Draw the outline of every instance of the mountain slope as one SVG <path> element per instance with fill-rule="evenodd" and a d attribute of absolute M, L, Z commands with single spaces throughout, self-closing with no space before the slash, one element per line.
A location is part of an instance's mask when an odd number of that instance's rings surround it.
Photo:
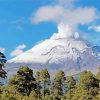
<path fill-rule="evenodd" d="M 100 47 L 98 46 L 92 46 L 91 44 L 80 38 L 78 33 L 73 33 L 69 27 L 68 25 L 63 25 L 61 24 L 58 28 L 58 33 L 54 33 L 52 37 L 51 38 L 46 40 L 41 43 L 38 44 L 31 49 L 12 59 L 8 61 L 7 65 L 6 69 L 7 67 L 8 74 L 13 74 L 17 71 L 19 66 L 23 65 L 27 65 L 34 69 L 35 70 L 39 69 L 40 70 L 44 68 L 48 68 L 51 73 L 55 73 L 55 71 L 61 69 L 67 72 L 67 74 L 74 74 L 83 70 L 92 70 L 94 73 L 97 69 L 97 68 L 100 64 Z"/>

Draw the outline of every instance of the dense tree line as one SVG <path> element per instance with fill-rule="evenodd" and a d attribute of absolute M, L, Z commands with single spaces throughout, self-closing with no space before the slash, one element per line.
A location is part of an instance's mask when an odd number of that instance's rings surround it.
<path fill-rule="evenodd" d="M 44 69 L 40 71 L 38 71 L 34 74 L 32 69 L 31 69 L 27 66 L 21 66 L 17 72 L 16 75 L 12 76 L 11 77 L 6 85 L 3 85 L 1 81 L 0 84 L 0 100 L 100 100 L 100 69 L 99 69 L 97 74 L 95 75 L 93 74 L 89 71 L 84 71 L 79 74 L 79 79 L 77 80 L 72 76 L 66 76 L 65 73 L 67 72 L 62 72 L 64 71 L 60 70 L 56 73 L 54 78 L 52 79 L 47 69 Z M 6 64 L 6 59 L 4 55 L 1 52 L 0 55 L 0 78 L 6 78 L 6 73 L 3 68 L 4 64 L 5 62 Z"/>

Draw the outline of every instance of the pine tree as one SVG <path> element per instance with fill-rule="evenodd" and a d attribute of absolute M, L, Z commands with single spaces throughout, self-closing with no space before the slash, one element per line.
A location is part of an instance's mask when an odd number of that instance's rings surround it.
<path fill-rule="evenodd" d="M 53 94 L 55 99 L 59 99 L 60 96 L 64 94 L 64 86 L 65 78 L 65 74 L 61 69 L 60 72 L 59 70 L 55 76 L 54 81 L 52 85 L 51 90 L 52 96 Z"/>
<path fill-rule="evenodd" d="M 98 79 L 99 83 L 98 95 L 97 96 L 98 100 L 100 99 L 100 67 L 99 67 L 96 77 Z"/>
<path fill-rule="evenodd" d="M 76 84 L 76 82 L 72 76 L 68 76 L 66 79 L 66 88 L 67 86 L 66 99 L 68 100 L 72 100 L 73 95 L 74 95 Z"/>
<path fill-rule="evenodd" d="M 33 92 L 32 90 L 29 96 L 26 100 L 40 100 L 38 97 L 37 93 L 35 93 L 37 92 L 33 90 Z"/>
<path fill-rule="evenodd" d="M 5 75 L 7 74 L 5 70 L 3 69 L 4 65 L 6 62 L 7 61 L 5 55 L 4 54 L 0 52 L 0 93 L 1 95 L 3 91 L 2 87 L 3 83 L 2 85 L 2 79 L 4 79 L 8 76 Z"/>
<path fill-rule="evenodd" d="M 95 100 L 96 96 L 98 93 L 99 84 L 98 81 L 93 74 L 89 71 L 83 71 L 80 76 L 80 77 L 79 81 L 77 85 L 77 89 L 75 91 L 74 99 L 71 100 Z"/>
<path fill-rule="evenodd" d="M 37 87 L 37 89 L 38 99 L 41 98 L 41 87 L 42 89 L 41 84 L 41 80 L 40 73 L 41 72 L 37 71 L 35 76 Z"/>
<path fill-rule="evenodd" d="M 96 76 L 96 77 L 99 81 L 99 89 L 100 87 L 100 68 L 97 70 L 99 70 Z"/>
<path fill-rule="evenodd" d="M 6 78 L 7 77 L 6 74 L 7 74 L 4 70 L 3 68 L 5 63 L 6 63 L 7 59 L 6 61 L 6 58 L 4 54 L 0 52 L 0 77 L 2 78 Z"/>
<path fill-rule="evenodd" d="M 40 73 L 40 77 L 43 90 L 43 96 L 45 97 L 46 94 L 50 94 L 49 88 L 50 82 L 50 75 L 47 69 L 43 69 Z"/>
<path fill-rule="evenodd" d="M 29 68 L 27 66 L 24 66 L 20 67 L 20 68 L 17 73 L 17 75 L 16 75 L 11 79 L 9 81 L 9 85 L 13 85 L 12 86 L 14 85 L 16 87 L 17 91 L 21 93 L 22 95 L 26 95 L 26 96 L 30 94 L 32 90 L 36 90 L 37 87 L 35 79 L 33 76 L 33 71 Z"/>

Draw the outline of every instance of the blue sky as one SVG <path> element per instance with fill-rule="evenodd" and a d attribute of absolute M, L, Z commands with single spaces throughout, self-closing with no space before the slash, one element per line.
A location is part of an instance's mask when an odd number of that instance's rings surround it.
<path fill-rule="evenodd" d="M 29 49 L 34 46 L 37 42 L 48 38 L 55 32 L 57 32 L 57 26 L 58 22 L 54 19 L 49 18 L 48 20 L 46 19 L 42 19 L 41 18 L 40 14 L 37 15 L 38 10 L 42 8 L 42 7 L 53 6 L 53 7 L 57 5 L 64 6 L 66 6 L 66 5 L 60 4 L 64 1 L 59 0 L 57 1 L 58 0 L 0 0 L 0 37 L 1 35 L 0 42 L 0 49 L 4 52 L 7 57 L 8 60 L 16 55 L 11 54 L 14 50 L 19 49 L 20 49 L 20 53 Z M 71 5 L 74 6 L 75 8 L 82 7 L 82 8 L 87 7 L 92 9 L 92 8 L 96 10 L 96 15 L 97 13 L 98 18 L 94 19 L 94 20 L 87 24 L 81 25 L 79 25 L 77 29 L 83 37 L 86 37 L 86 39 L 95 45 L 100 45 L 100 18 L 99 14 L 100 9 L 99 0 L 78 0 L 72 4 Z M 37 22 L 31 21 L 35 19 L 37 20 Z M 67 1 L 71 1 L 69 0 L 65 0 L 67 4 Z M 57 9 L 57 14 L 59 14 L 58 11 Z M 88 15 L 86 16 L 92 16 L 90 15 L 86 14 Z M 57 2 L 60 1 L 60 3 L 59 3 Z M 69 10 L 70 7 L 68 7 Z M 40 19 L 42 20 L 40 21 L 39 21 Z M 36 18 L 33 17 L 35 16 Z M 63 7 L 65 8 L 67 7 Z M 38 15 L 39 17 L 38 19 Z M 51 12 L 52 14 L 52 11 Z"/>

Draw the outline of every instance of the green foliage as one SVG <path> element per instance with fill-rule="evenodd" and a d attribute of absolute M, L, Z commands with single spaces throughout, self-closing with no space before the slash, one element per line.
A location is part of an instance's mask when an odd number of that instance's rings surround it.
<path fill-rule="evenodd" d="M 100 67 L 99 70 L 96 76 L 96 77 L 99 81 L 99 88 L 100 86 Z"/>
<path fill-rule="evenodd" d="M 0 52 L 0 78 L 6 78 L 7 77 L 6 74 L 7 74 L 4 70 L 3 68 L 5 63 L 6 63 L 6 58 L 4 54 Z M 0 86 L 2 84 L 0 79 Z"/>
<path fill-rule="evenodd" d="M 76 86 L 76 82 L 72 76 L 68 76 L 66 79 L 66 83 L 65 81 L 67 89 L 66 94 L 66 99 L 71 100 L 73 98 L 75 91 Z"/>
<path fill-rule="evenodd" d="M 17 75 L 13 76 L 13 78 L 9 80 L 9 85 L 14 86 L 15 86 L 17 91 L 21 93 L 23 95 L 29 95 L 32 90 L 34 89 L 35 90 L 37 88 L 35 78 L 33 76 L 33 71 L 29 68 L 26 66 L 22 66 L 24 67 L 20 67 L 19 72 L 18 70 Z"/>
<path fill-rule="evenodd" d="M 41 72 L 37 71 L 35 76 L 37 87 L 37 91 L 36 89 L 38 97 L 39 98 L 41 98 L 41 88 L 42 90 L 41 81 L 40 73 Z"/>
<path fill-rule="evenodd" d="M 44 69 L 39 72 L 38 70 L 36 73 L 34 78 L 33 73 L 33 72 L 30 68 L 26 66 L 22 66 L 18 71 L 16 75 L 15 75 L 11 78 L 6 86 L 0 86 L 0 100 L 100 100 L 100 84 L 99 86 L 100 80 L 100 72 L 99 70 L 96 76 L 94 75 L 89 71 L 83 71 L 80 75 L 80 79 L 79 77 L 78 82 L 71 76 L 69 76 L 65 77 L 65 73 L 61 70 L 56 73 L 54 80 L 51 81 L 50 79 L 50 75 L 47 69 Z"/>
<path fill-rule="evenodd" d="M 43 69 L 40 73 L 41 81 L 46 82 L 50 81 L 50 75 L 47 69 Z"/>
<path fill-rule="evenodd" d="M 2 85 L 2 79 L 4 79 L 8 76 L 5 75 L 7 74 L 3 68 L 5 63 L 6 63 L 6 58 L 4 54 L 0 52 L 0 98 L 3 96 L 1 95 L 3 91 L 3 86 L 2 88 L 3 83 Z"/>
<path fill-rule="evenodd" d="M 40 73 L 40 80 L 42 88 L 43 91 L 42 91 L 44 98 L 47 93 L 49 96 L 50 93 L 49 89 L 50 81 L 50 75 L 47 69 L 43 69 Z"/>
<path fill-rule="evenodd" d="M 54 96 L 55 98 L 59 98 L 60 95 L 63 95 L 64 91 L 64 87 L 65 79 L 65 73 L 64 72 L 60 70 L 61 71 L 57 71 L 59 72 L 55 75 L 54 81 L 51 88 L 51 92 Z"/>
<path fill-rule="evenodd" d="M 99 85 L 98 81 L 93 74 L 89 71 L 83 71 L 80 76 L 79 82 L 78 82 L 74 97 L 74 99 L 79 100 L 95 100 L 96 96 L 98 93 Z"/>

